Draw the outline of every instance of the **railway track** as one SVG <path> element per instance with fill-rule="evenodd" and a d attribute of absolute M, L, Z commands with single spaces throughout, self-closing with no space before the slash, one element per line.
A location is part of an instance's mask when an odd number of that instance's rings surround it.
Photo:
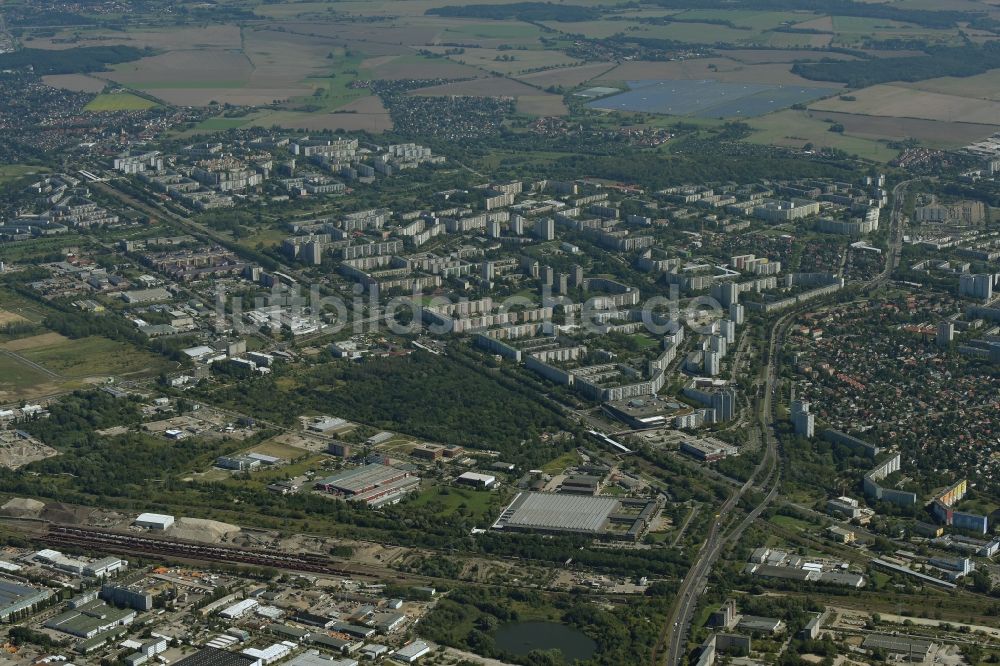
<path fill-rule="evenodd" d="M 321 555 L 305 553 L 289 553 L 224 546 L 172 539 L 157 538 L 139 534 L 130 534 L 53 524 L 46 533 L 34 538 L 38 541 L 55 546 L 73 545 L 78 547 L 120 554 L 173 557 L 179 559 L 209 562 L 216 562 L 273 568 L 283 570 L 342 576 L 380 578 L 394 577 L 429 582 L 431 578 L 401 573 L 376 567 L 338 562 Z"/>

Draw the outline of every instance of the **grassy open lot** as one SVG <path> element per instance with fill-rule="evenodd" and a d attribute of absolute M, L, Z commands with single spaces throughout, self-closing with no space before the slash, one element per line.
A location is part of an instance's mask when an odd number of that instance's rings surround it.
<path fill-rule="evenodd" d="M 237 242 L 241 245 L 250 248 L 255 248 L 260 244 L 267 246 L 271 246 L 280 245 L 283 239 L 287 237 L 287 231 L 277 228 L 260 227 L 254 230 L 253 234 L 242 238 Z"/>
<path fill-rule="evenodd" d="M 256 453 L 278 457 L 289 461 L 310 453 L 309 451 L 274 440 L 268 440 L 249 449 L 246 453 Z"/>
<path fill-rule="evenodd" d="M 23 400 L 28 401 L 65 391 L 73 390 L 85 387 L 85 383 L 78 380 L 63 380 L 55 378 L 41 370 L 23 362 L 15 357 L 0 352 L 0 403 L 11 403 Z"/>
<path fill-rule="evenodd" d="M 12 392 L 18 394 L 30 387 L 43 384 L 52 379 L 42 371 L 22 363 L 16 359 L 5 354 L 0 354 L 0 401 L 8 402 L 8 393 Z"/>
<path fill-rule="evenodd" d="M 436 485 L 423 490 L 412 499 L 409 504 L 416 507 L 428 507 L 435 510 L 436 515 L 443 517 L 451 516 L 459 512 L 467 513 L 478 517 L 486 515 L 489 511 L 492 503 L 499 496 L 495 492 Z"/>
<path fill-rule="evenodd" d="M 84 110 L 92 112 L 124 111 L 143 110 L 149 109 L 158 106 L 155 102 L 131 93 L 123 92 L 108 93 L 101 94 L 96 97 L 84 107 Z"/>
<path fill-rule="evenodd" d="M 574 450 L 563 454 L 547 463 L 541 467 L 542 471 L 548 474 L 553 475 L 561 473 L 568 467 L 578 464 L 581 460 L 580 456 Z"/>
<path fill-rule="evenodd" d="M 813 526 L 808 523 L 792 517 L 778 514 L 771 517 L 769 521 L 780 527 L 801 530 L 808 530 Z"/>
<path fill-rule="evenodd" d="M 0 308 L 9 313 L 15 314 L 23 318 L 33 322 L 41 322 L 45 317 L 55 312 L 40 304 L 25 298 L 14 292 L 4 289 L 0 289 Z"/>
<path fill-rule="evenodd" d="M 8 165 L 0 165 L 0 184 L 8 181 L 17 179 L 27 175 L 38 173 L 43 173 L 49 171 L 45 167 L 41 167 L 32 165 L 14 164 Z"/>
<path fill-rule="evenodd" d="M 54 338 L 44 333 L 34 344 L 31 337 L 6 344 L 8 348 L 16 344 L 18 348 L 17 353 L 25 358 L 67 378 L 80 378 L 106 375 L 153 374 L 165 369 L 168 365 L 165 359 L 127 344 L 95 336 L 74 340 L 60 337 Z"/>

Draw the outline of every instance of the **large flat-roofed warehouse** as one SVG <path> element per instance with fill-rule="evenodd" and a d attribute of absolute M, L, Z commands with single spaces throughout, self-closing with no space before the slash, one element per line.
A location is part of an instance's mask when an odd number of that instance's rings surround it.
<path fill-rule="evenodd" d="M 383 505 L 397 502 L 407 494 L 419 490 L 420 478 L 407 471 L 380 464 L 371 464 L 347 470 L 318 481 L 315 488 L 344 496 L 350 501 L 363 503 L 376 508 Z"/>
<path fill-rule="evenodd" d="M 8 621 L 19 612 L 27 610 L 48 599 L 53 595 L 53 591 L 46 589 L 39 589 L 5 580 L 0 580 L 0 621 Z"/>
<path fill-rule="evenodd" d="M 338 492 L 350 495 L 354 495 L 369 491 L 409 476 L 409 472 L 380 464 L 370 464 L 363 466 L 343 471 L 321 480 L 316 483 L 317 488 L 331 492 Z"/>
<path fill-rule="evenodd" d="M 871 634 L 865 638 L 862 647 L 868 650 L 881 649 L 895 655 L 900 655 L 912 661 L 921 662 L 927 659 L 933 646 L 932 642 L 925 640 L 903 636 L 880 634 Z"/>
<path fill-rule="evenodd" d="M 602 537 L 637 539 L 647 526 L 661 505 L 661 500 L 622 500 L 612 497 L 531 492 L 525 492 L 517 495 L 493 526 L 494 529 L 502 530 L 584 534 Z"/>
<path fill-rule="evenodd" d="M 119 609 L 108 605 L 101 601 L 94 600 L 59 614 L 45 622 L 45 627 L 86 639 L 119 626 L 125 626 L 132 623 L 138 614 L 132 609 Z"/>
<path fill-rule="evenodd" d="M 204 648 L 198 652 L 176 662 L 174 666 L 251 666 L 260 661 L 251 657 L 237 653 L 213 648 Z"/>

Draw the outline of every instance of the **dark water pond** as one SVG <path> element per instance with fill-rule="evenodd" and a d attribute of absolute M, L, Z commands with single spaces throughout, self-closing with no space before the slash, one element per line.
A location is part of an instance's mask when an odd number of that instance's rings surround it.
<path fill-rule="evenodd" d="M 496 645 L 503 650 L 519 655 L 524 655 L 534 650 L 546 651 L 555 649 L 560 651 L 565 659 L 570 662 L 577 659 L 584 660 L 593 656 L 597 648 L 596 642 L 577 629 L 559 623 L 540 621 L 528 621 L 504 625 L 497 630 L 495 636 Z"/>

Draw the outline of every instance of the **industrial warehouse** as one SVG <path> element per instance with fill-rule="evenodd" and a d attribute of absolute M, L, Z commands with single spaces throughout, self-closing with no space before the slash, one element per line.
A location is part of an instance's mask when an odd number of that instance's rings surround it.
<path fill-rule="evenodd" d="M 396 503 L 407 494 L 418 489 L 420 484 L 420 478 L 410 472 L 385 465 L 374 463 L 340 472 L 316 482 L 316 489 L 339 496 L 354 502 L 364 503 L 375 508 L 388 504 Z"/>
<path fill-rule="evenodd" d="M 602 496 L 576 495 L 535 492 L 524 492 L 517 495 L 493 525 L 493 529 L 500 530 L 551 533 L 573 533 L 611 539 L 636 540 L 641 537 L 664 503 L 662 496 L 653 500 L 639 499 L 633 500 Z"/>

